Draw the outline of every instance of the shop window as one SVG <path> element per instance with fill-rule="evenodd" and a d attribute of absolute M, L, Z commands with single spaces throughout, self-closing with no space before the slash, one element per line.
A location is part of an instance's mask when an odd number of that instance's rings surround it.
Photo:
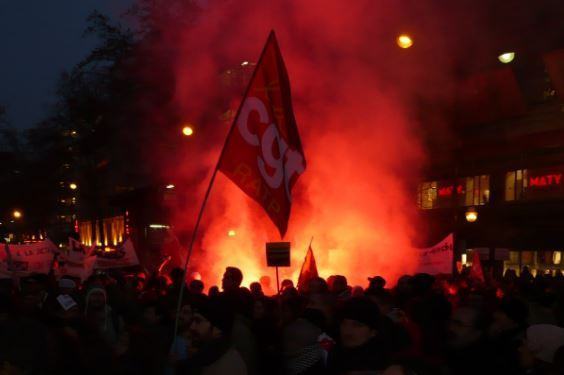
<path fill-rule="evenodd" d="M 527 170 L 526 169 L 522 170 L 518 170 L 512 171 L 506 173 L 505 184 L 505 201 L 512 201 L 519 200 L 523 198 L 523 194 L 527 187 Z"/>
<path fill-rule="evenodd" d="M 489 202 L 490 194 L 490 179 L 489 175 L 478 175 L 480 176 L 467 177 L 466 180 L 465 198 L 464 205 L 467 206 L 479 205 L 483 205 Z"/>
<path fill-rule="evenodd" d="M 420 184 L 418 192 L 418 207 L 421 209 L 431 209 L 436 206 L 437 196 L 437 181 L 433 182 L 425 182 Z"/>
<path fill-rule="evenodd" d="M 553 264 L 556 265 L 561 265 L 562 255 L 561 251 L 554 251 L 553 256 Z"/>

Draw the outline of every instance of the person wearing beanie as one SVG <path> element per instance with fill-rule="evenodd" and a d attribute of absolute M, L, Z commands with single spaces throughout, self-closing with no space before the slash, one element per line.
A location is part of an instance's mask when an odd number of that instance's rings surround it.
<path fill-rule="evenodd" d="M 330 353 L 329 360 L 329 365 L 330 373 L 338 374 L 356 371 L 382 371 L 387 367 L 389 359 L 388 352 L 386 349 L 387 344 L 380 331 L 381 315 L 377 305 L 372 301 L 364 297 L 357 298 L 355 297 L 345 302 L 342 308 L 340 322 L 340 339 L 336 349 Z"/>
<path fill-rule="evenodd" d="M 240 354 L 230 345 L 230 338 L 233 321 L 233 315 L 224 300 L 220 297 L 200 300 L 192 305 L 192 317 L 190 325 L 190 333 L 195 354 L 179 365 L 178 374 L 185 374 L 220 375 L 223 374 L 244 375 L 248 374 L 246 366 Z"/>

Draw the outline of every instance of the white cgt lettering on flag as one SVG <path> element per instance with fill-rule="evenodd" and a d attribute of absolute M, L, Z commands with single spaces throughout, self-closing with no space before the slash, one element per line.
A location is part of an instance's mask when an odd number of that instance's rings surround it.
<path fill-rule="evenodd" d="M 267 125 L 270 121 L 267 109 L 262 101 L 256 97 L 248 97 L 243 104 L 237 123 L 237 127 L 244 140 L 251 146 L 260 146 L 261 150 L 261 155 L 257 157 L 257 162 L 260 173 L 268 186 L 274 189 L 278 189 L 283 181 L 286 195 L 290 202 L 291 198 L 289 184 L 294 174 L 302 174 L 305 170 L 303 158 L 301 153 L 288 147 L 287 142 L 280 135 L 277 126 L 273 123 Z M 249 117 L 252 112 L 256 112 L 259 117 L 260 123 L 267 126 L 261 138 L 250 131 L 248 124 Z M 280 157 L 276 157 L 273 152 L 275 144 L 278 148 Z M 270 175 L 266 168 L 267 164 L 274 172 Z"/>

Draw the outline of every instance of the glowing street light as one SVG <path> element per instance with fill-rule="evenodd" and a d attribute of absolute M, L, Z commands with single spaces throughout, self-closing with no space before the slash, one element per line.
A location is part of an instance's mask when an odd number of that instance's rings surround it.
<path fill-rule="evenodd" d="M 513 52 L 506 52 L 499 55 L 498 58 L 501 63 L 507 64 L 513 61 L 515 57 L 515 53 Z"/>
<path fill-rule="evenodd" d="M 168 184 L 167 186 L 166 184 L 166 189 L 174 189 L 175 187 L 175 185 L 173 184 Z"/>
<path fill-rule="evenodd" d="M 401 48 L 404 49 L 410 48 L 413 44 L 413 40 L 409 35 L 405 34 L 402 34 L 398 36 L 396 40 L 397 45 Z"/>
<path fill-rule="evenodd" d="M 17 210 L 14 210 L 12 214 L 12 215 L 14 218 L 15 219 L 19 219 L 23 216 L 22 215 L 21 211 Z"/>
<path fill-rule="evenodd" d="M 478 214 L 475 208 L 473 207 L 471 207 L 466 211 L 465 216 L 466 220 L 470 223 L 476 222 L 478 218 Z"/>
<path fill-rule="evenodd" d="M 187 125 L 183 127 L 182 130 L 183 135 L 188 136 L 189 136 L 193 135 L 194 131 L 192 127 L 188 125 Z"/>
<path fill-rule="evenodd" d="M 247 61 L 243 61 L 241 64 L 241 66 L 245 66 L 249 65 L 249 62 Z"/>
<path fill-rule="evenodd" d="M 71 190 L 76 190 L 78 186 L 77 185 L 76 183 L 71 183 L 70 182 L 69 187 Z"/>
<path fill-rule="evenodd" d="M 227 234 L 228 234 L 229 237 L 235 237 L 236 235 L 236 231 L 232 229 L 230 230 L 229 230 Z"/>

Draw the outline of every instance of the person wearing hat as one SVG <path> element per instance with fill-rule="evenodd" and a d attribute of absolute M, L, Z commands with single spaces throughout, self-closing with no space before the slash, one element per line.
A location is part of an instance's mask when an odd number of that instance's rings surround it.
<path fill-rule="evenodd" d="M 385 339 L 380 332 L 381 315 L 377 305 L 366 297 L 361 298 L 352 298 L 344 303 L 341 313 L 340 334 L 340 339 L 337 347 L 334 351 L 330 353 L 329 362 L 330 373 L 339 374 L 354 371 L 382 371 L 388 366 L 388 354 Z"/>
<path fill-rule="evenodd" d="M 190 325 L 190 333 L 195 354 L 179 365 L 178 374 L 222 375 L 220 374 L 244 375 L 248 374 L 246 365 L 238 351 L 234 349 L 230 343 L 230 337 L 233 321 L 233 315 L 225 301 L 220 297 L 202 300 L 192 306 L 192 319 Z"/>
<path fill-rule="evenodd" d="M 368 289 L 371 290 L 379 291 L 383 290 L 386 284 L 386 280 L 383 277 L 379 276 L 376 276 L 372 277 L 368 277 L 369 282 L 369 286 Z"/>

